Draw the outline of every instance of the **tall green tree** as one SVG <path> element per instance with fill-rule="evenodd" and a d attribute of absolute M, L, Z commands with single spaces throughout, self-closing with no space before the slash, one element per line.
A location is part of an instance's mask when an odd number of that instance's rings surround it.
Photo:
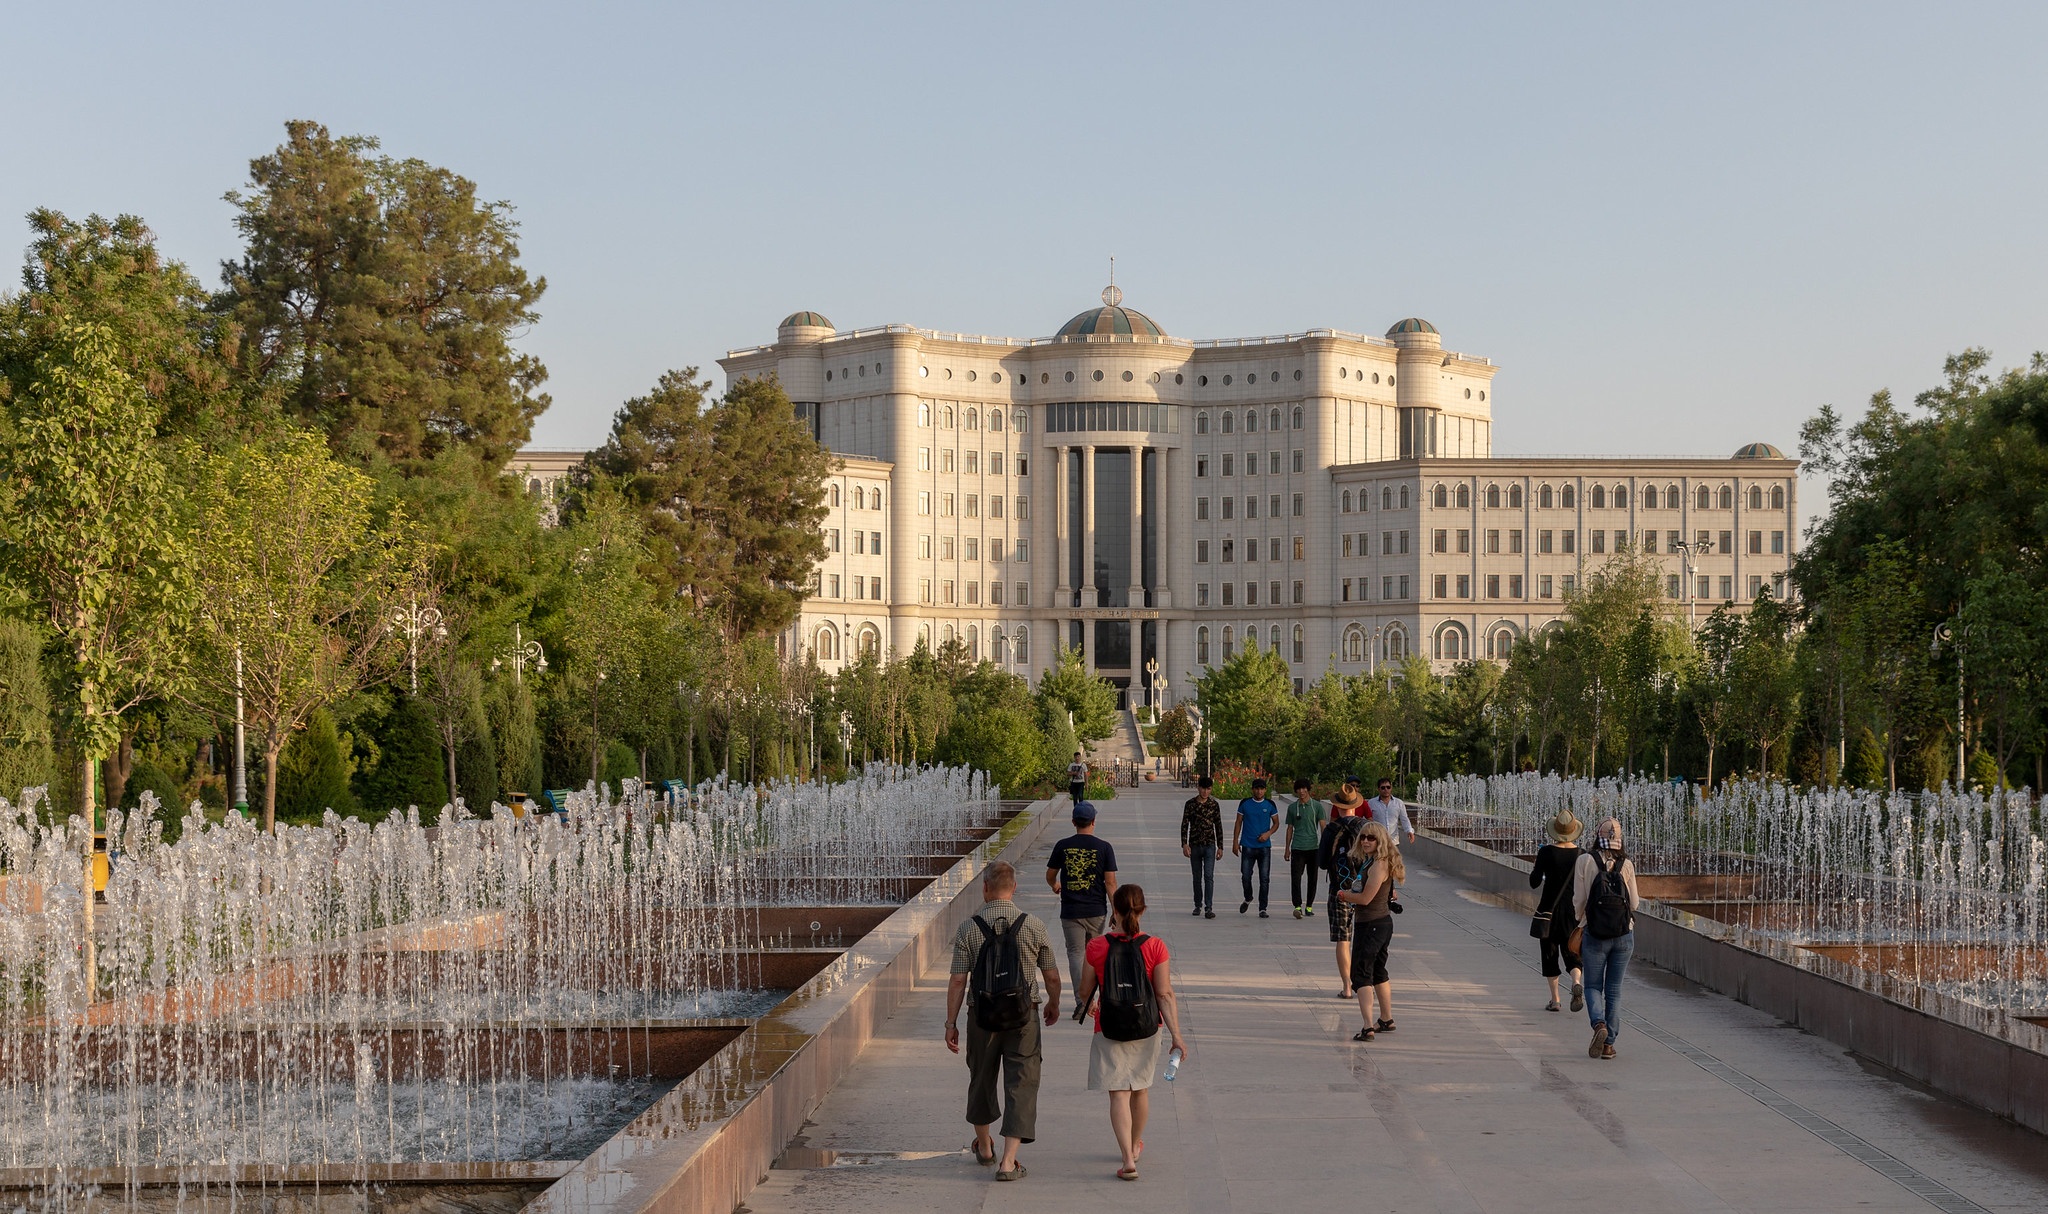
<path fill-rule="evenodd" d="M 0 364 L 10 385 L 9 427 L 0 456 L 7 473 L 0 510 L 0 564 L 30 595 L 62 648 L 66 714 L 81 758 L 80 808 L 89 818 L 96 804 L 96 767 L 120 742 L 123 716 L 146 700 L 177 691 L 185 675 L 185 632 L 194 588 L 186 539 L 175 523 L 178 504 L 155 440 L 160 411 L 126 370 L 112 333 L 100 322 L 64 320 L 43 328 L 0 332 Z"/>
<path fill-rule="evenodd" d="M 1246 645 L 1221 666 L 1208 669 L 1195 681 L 1197 697 L 1214 738 L 1214 749 L 1225 757 L 1260 763 L 1270 770 L 1278 766 L 1285 756 L 1301 712 L 1300 703 L 1292 692 L 1292 670 L 1278 652 L 1262 651 Z"/>
<path fill-rule="evenodd" d="M 1797 717 L 1797 684 L 1790 613 L 1766 591 L 1752 603 L 1742 622 L 1741 641 L 1733 660 L 1732 683 L 1734 715 L 1746 740 L 1757 749 L 1758 775 L 1768 777 L 1773 773 L 1771 754 L 1785 742 Z"/>
<path fill-rule="evenodd" d="M 474 183 L 441 167 L 376 155 L 377 140 L 360 136 L 335 137 L 320 123 L 296 119 L 286 124 L 286 142 L 251 162 L 248 190 L 228 193 L 245 246 L 241 259 L 224 265 L 221 307 L 244 333 L 238 363 L 249 380 L 275 392 L 292 415 L 328 434 L 335 448 L 362 457 L 377 453 L 401 460 L 428 458 L 453 447 L 469 447 L 494 466 L 524 443 L 549 398 L 537 390 L 547 374 L 539 360 L 514 348 L 514 337 L 533 323 L 546 280 L 530 277 L 518 261 L 517 227 L 509 203 L 480 201 Z"/>
<path fill-rule="evenodd" d="M 1116 693 L 1114 687 L 1099 676 L 1091 676 L 1086 669 L 1080 651 L 1061 646 L 1055 653 L 1053 662 L 1041 676 L 1035 695 L 1041 704 L 1051 711 L 1072 715 L 1072 732 L 1079 744 L 1086 744 L 1108 738 L 1115 731 Z"/>
<path fill-rule="evenodd" d="M 2040 744 L 2048 707 L 2048 591 L 2038 580 L 1992 559 L 1981 573 L 1968 583 L 1959 622 L 1967 680 L 1984 725 L 1982 732 L 1997 770 L 1996 782 L 2003 787 L 2008 769 L 2023 746 Z"/>

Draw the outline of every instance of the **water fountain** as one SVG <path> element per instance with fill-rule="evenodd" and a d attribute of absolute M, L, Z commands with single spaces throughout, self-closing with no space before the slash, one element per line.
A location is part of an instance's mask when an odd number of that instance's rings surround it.
<path fill-rule="evenodd" d="M 1560 808 L 1593 825 L 1610 816 L 1620 822 L 1650 910 L 1649 948 L 1639 954 L 1820 1031 L 1922 1079 L 2048 1132 L 2048 1098 L 2016 1091 L 2019 1071 L 2048 1075 L 2048 831 L 2040 799 L 2024 791 L 1975 792 L 1950 788 L 1913 795 L 1733 781 L 1706 797 L 1695 786 L 1638 779 L 1589 780 L 1524 774 L 1423 781 L 1418 822 L 1432 834 L 1431 854 L 1463 872 L 1478 855 L 1520 879 Z M 1794 968 L 1799 980 L 1708 946 L 1708 942 Z M 1876 997 L 1879 1005 L 1855 1005 L 1855 995 Z M 1491 883 L 1499 876 L 1482 868 L 1472 873 Z M 1937 1039 L 1952 1057 L 1933 1057 Z M 1962 1066 L 1958 1052 L 1980 1061 Z"/>
<path fill-rule="evenodd" d="M 456 804 L 425 821 L 416 809 L 375 824 L 334 818 L 265 835 L 237 816 L 211 825 L 195 812 L 170 844 L 155 812 L 109 816 L 111 872 L 99 899 L 89 892 L 83 822 L 42 823 L 34 790 L 0 816 L 0 1188 L 12 1204 L 178 1204 L 219 1188 L 313 1208 L 327 1196 L 391 1209 L 424 1184 L 480 1209 L 513 1209 L 611 1137 L 997 828 L 1007 812 L 976 772 L 875 767 L 840 785 L 710 783 L 663 796 L 635 783 L 572 795 L 566 815 L 519 818 L 502 805 L 477 815 Z"/>

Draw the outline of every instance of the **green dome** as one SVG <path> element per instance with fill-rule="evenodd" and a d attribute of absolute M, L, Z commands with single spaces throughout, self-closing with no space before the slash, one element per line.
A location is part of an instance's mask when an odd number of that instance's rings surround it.
<path fill-rule="evenodd" d="M 1073 317 L 1060 328 L 1055 336 L 1064 337 L 1099 335 L 1125 335 L 1159 339 L 1166 336 L 1158 325 L 1142 313 L 1119 306 L 1105 306 L 1085 311 Z"/>
<path fill-rule="evenodd" d="M 1783 452 L 1771 444 L 1760 442 L 1753 442 L 1738 449 L 1733 455 L 1733 459 L 1785 459 Z"/>
<path fill-rule="evenodd" d="M 835 328 L 828 319 L 815 311 L 803 310 L 791 314 L 782 320 L 779 327 L 783 328 L 809 326 L 830 329 Z"/>
<path fill-rule="evenodd" d="M 1434 325 L 1423 319 L 1411 317 L 1399 321 L 1387 331 L 1386 336 L 1390 338 L 1400 334 L 1417 333 L 1437 334 L 1439 332 Z"/>

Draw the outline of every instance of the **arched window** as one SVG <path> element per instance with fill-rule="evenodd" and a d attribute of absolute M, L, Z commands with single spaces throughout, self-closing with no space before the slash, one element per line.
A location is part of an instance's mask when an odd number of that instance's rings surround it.
<path fill-rule="evenodd" d="M 870 498 L 870 505 L 871 509 L 878 510 L 882 510 L 882 489 L 876 488 L 871 491 Z"/>
<path fill-rule="evenodd" d="M 1560 504 L 1563 509 L 1573 509 L 1576 505 L 1576 487 L 1572 484 L 1566 484 L 1560 490 Z"/>
<path fill-rule="evenodd" d="M 919 646 L 929 651 L 931 647 L 931 629 L 929 624 L 919 624 L 917 636 Z"/>
<path fill-rule="evenodd" d="M 1709 486 L 1699 485 L 1696 492 L 1696 508 L 1702 510 L 1710 508 L 1711 502 Z"/>
<path fill-rule="evenodd" d="M 837 484 L 833 484 L 830 488 L 830 506 L 836 508 L 841 505 L 841 487 Z"/>
<path fill-rule="evenodd" d="M 1732 486 L 1722 485 L 1719 491 L 1719 508 L 1725 510 L 1732 509 L 1734 500 Z"/>
<path fill-rule="evenodd" d="M 1438 659 L 1447 660 L 1464 660 L 1470 657 L 1469 645 L 1463 629 L 1455 623 L 1446 623 L 1434 635 L 1433 656 Z"/>
<path fill-rule="evenodd" d="M 853 493 L 853 504 L 855 509 L 866 509 L 866 494 L 864 488 L 856 486 Z"/>
<path fill-rule="evenodd" d="M 999 409 L 991 409 L 988 418 L 990 432 L 999 432 L 1003 431 L 1003 411 Z"/>
<path fill-rule="evenodd" d="M 1770 498 L 1771 508 L 1775 510 L 1781 510 L 1785 508 L 1785 490 L 1783 485 L 1772 487 Z"/>
<path fill-rule="evenodd" d="M 931 424 L 931 406 L 927 403 L 920 403 L 917 412 L 917 425 L 921 428 L 929 428 Z"/>
<path fill-rule="evenodd" d="M 1524 496 L 1522 485 L 1517 484 L 1509 486 L 1508 493 L 1508 507 L 1515 509 L 1519 509 L 1523 506 Z"/>
<path fill-rule="evenodd" d="M 1269 630 L 1269 651 L 1277 655 L 1280 651 L 1281 645 L 1281 628 L 1277 625 L 1272 625 Z"/>
<path fill-rule="evenodd" d="M 952 430 L 955 424 L 955 416 L 952 407 L 943 407 L 940 414 L 941 428 Z"/>
<path fill-rule="evenodd" d="M 1029 629 L 1025 626 L 1018 626 L 1015 637 L 1014 658 L 1016 664 L 1020 666 L 1027 666 L 1030 660 L 1029 647 Z"/>
<path fill-rule="evenodd" d="M 880 633 L 872 624 L 862 626 L 858 635 L 859 651 L 862 656 L 880 656 Z"/>
<path fill-rule="evenodd" d="M 1436 484 L 1432 490 L 1432 507 L 1437 508 L 1446 508 L 1448 504 L 1448 487 L 1442 484 Z"/>
<path fill-rule="evenodd" d="M 1471 505 L 1471 489 L 1469 485 L 1460 483 L 1457 487 L 1456 494 L 1456 504 L 1459 509 L 1468 509 Z"/>
<path fill-rule="evenodd" d="M 1614 490 L 1613 503 L 1616 508 L 1626 508 L 1628 504 L 1629 493 L 1626 485 L 1617 485 Z"/>
<path fill-rule="evenodd" d="M 1244 643 L 1247 653 L 1256 653 L 1258 649 L 1258 633 L 1256 625 L 1246 627 L 1244 634 Z"/>
<path fill-rule="evenodd" d="M 1673 509 L 1678 509 L 1682 507 L 1682 497 L 1678 488 L 1674 483 L 1666 486 L 1664 498 L 1666 508 Z"/>
<path fill-rule="evenodd" d="M 991 629 L 991 650 L 994 663 L 999 666 L 1009 665 L 1009 642 L 1002 627 L 996 626 Z M 999 417 L 1000 413 L 992 413 L 990 418 Z"/>
<path fill-rule="evenodd" d="M 1255 433 L 1258 429 L 1258 413 L 1254 408 L 1245 411 L 1244 422 L 1245 433 Z"/>
<path fill-rule="evenodd" d="M 1388 629 L 1385 635 L 1383 661 L 1399 661 L 1406 657 L 1408 647 L 1404 629 L 1397 625 Z"/>
<path fill-rule="evenodd" d="M 967 656 L 970 661 L 980 661 L 980 640 L 978 626 L 970 625 L 966 627 L 965 635 Z"/>
<path fill-rule="evenodd" d="M 1364 660 L 1365 633 L 1357 624 L 1346 629 L 1344 640 L 1344 660 L 1348 662 L 1359 662 Z"/>
<path fill-rule="evenodd" d="M 1352 495 L 1349 490 L 1345 490 L 1342 495 L 1342 504 L 1341 508 L 1343 513 L 1352 513 Z"/>
<path fill-rule="evenodd" d="M 1298 664 L 1304 661 L 1304 630 L 1302 625 L 1296 623 L 1292 628 L 1292 661 Z"/>
<path fill-rule="evenodd" d="M 1642 507 L 1647 510 L 1657 508 L 1659 500 L 1658 489 L 1653 485 L 1644 488 Z"/>
<path fill-rule="evenodd" d="M 1233 433 L 1235 429 L 1235 413 L 1226 410 L 1222 415 L 1221 419 L 1222 425 L 1222 433 L 1227 434 Z"/>
<path fill-rule="evenodd" d="M 1749 489 L 1749 509 L 1763 509 L 1764 499 L 1762 486 L 1752 485 Z"/>
<path fill-rule="evenodd" d="M 1606 507 L 1606 495 L 1604 486 L 1596 484 L 1590 488 L 1590 508 L 1599 509 Z"/>
<path fill-rule="evenodd" d="M 1488 657 L 1502 662 L 1510 659 L 1516 636 L 1511 629 L 1503 627 L 1495 630 L 1489 641 Z"/>
<path fill-rule="evenodd" d="M 530 495 L 538 495 L 542 491 L 543 483 L 539 478 L 533 478 L 529 480 L 527 488 Z"/>
<path fill-rule="evenodd" d="M 1552 486 L 1546 483 L 1538 487 L 1537 502 L 1539 508 L 1548 509 L 1553 506 L 1554 500 Z"/>
<path fill-rule="evenodd" d="M 1485 506 L 1490 509 L 1498 509 L 1501 505 L 1501 496 L 1500 487 L 1496 484 L 1488 484 L 1485 493 Z"/>
<path fill-rule="evenodd" d="M 1226 625 L 1222 631 L 1222 647 L 1221 652 L 1222 660 L 1227 664 L 1233 657 L 1233 627 Z"/>
<path fill-rule="evenodd" d="M 1209 434 L 1209 413 L 1205 410 L 1197 412 L 1196 421 L 1196 434 L 1201 435 Z"/>
<path fill-rule="evenodd" d="M 1393 490 L 1391 486 L 1382 488 L 1382 509 L 1389 510 L 1393 508 Z"/>
<path fill-rule="evenodd" d="M 1210 629 L 1206 626 L 1198 627 L 1197 638 L 1197 661 L 1206 666 L 1210 661 Z"/>
<path fill-rule="evenodd" d="M 813 647 L 816 659 L 820 661 L 832 661 L 838 659 L 837 635 L 834 629 L 827 625 L 819 628 L 815 635 Z"/>
<path fill-rule="evenodd" d="M 1302 406 L 1295 406 L 1292 411 L 1292 428 L 1296 430 L 1300 430 L 1304 428 L 1304 412 Z"/>
<path fill-rule="evenodd" d="M 1410 487 L 1404 484 L 1399 487 L 1399 507 L 1404 510 L 1409 508 L 1410 502 Z"/>
<path fill-rule="evenodd" d="M 1013 428 L 1020 433 L 1029 431 L 1029 411 L 1021 408 L 1015 411 L 1013 418 Z"/>
<path fill-rule="evenodd" d="M 964 428 L 969 431 L 979 431 L 979 414 L 977 409 L 970 407 L 964 411 Z"/>
<path fill-rule="evenodd" d="M 1281 428 L 1281 415 L 1280 411 L 1277 407 L 1269 410 L 1268 421 L 1268 430 L 1271 432 L 1278 432 Z"/>

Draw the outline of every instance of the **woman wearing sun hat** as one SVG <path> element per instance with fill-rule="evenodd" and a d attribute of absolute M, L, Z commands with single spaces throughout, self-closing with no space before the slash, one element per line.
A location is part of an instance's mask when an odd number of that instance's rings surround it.
<path fill-rule="evenodd" d="M 1542 887 L 1530 932 L 1540 942 L 1542 973 L 1549 985 L 1548 1011 L 1560 1011 L 1560 977 L 1566 969 L 1571 973 L 1571 1010 L 1576 1012 L 1584 1008 L 1581 957 L 1568 946 L 1575 923 L 1572 900 L 1573 876 L 1581 851 L 1576 842 L 1583 825 L 1568 809 L 1561 809 L 1546 827 L 1551 842 L 1539 850 L 1529 877 L 1531 887 Z"/>

